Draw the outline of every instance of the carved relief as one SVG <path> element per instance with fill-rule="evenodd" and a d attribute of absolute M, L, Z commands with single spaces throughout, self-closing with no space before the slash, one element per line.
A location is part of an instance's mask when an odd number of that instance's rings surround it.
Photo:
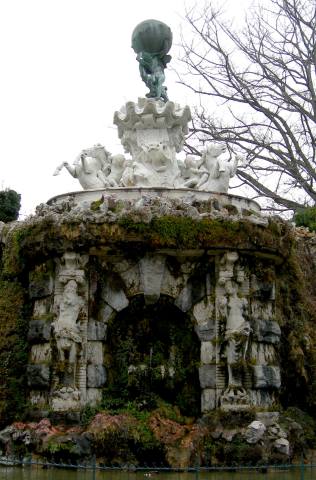
<path fill-rule="evenodd" d="M 81 256 L 73 252 L 67 252 L 63 256 L 55 283 L 55 301 L 54 308 L 56 312 L 56 320 L 52 323 L 56 350 L 55 366 L 53 377 L 53 387 L 52 408 L 60 411 L 65 400 L 65 410 L 69 402 L 74 409 L 74 403 L 80 405 L 80 402 L 85 400 L 86 388 L 86 382 L 84 378 L 86 367 L 87 311 L 87 284 L 83 268 L 87 260 L 86 256 Z"/>
<path fill-rule="evenodd" d="M 58 262 L 54 282 L 53 323 L 43 323 L 41 315 L 51 316 L 49 297 L 37 298 L 34 303 L 35 319 L 30 322 L 29 336 L 32 346 L 28 370 L 30 387 L 34 398 L 36 390 L 45 389 L 50 392 L 49 398 L 53 411 L 60 412 L 80 409 L 86 402 L 96 404 L 101 398 L 101 390 L 111 376 L 105 361 L 105 354 L 111 329 L 116 318 L 126 318 L 128 308 L 141 298 L 145 310 L 154 312 L 157 305 L 163 305 L 166 300 L 182 315 L 188 315 L 193 321 L 196 338 L 200 344 L 200 365 L 198 372 L 201 390 L 202 412 L 218 408 L 239 410 L 253 405 L 266 406 L 273 404 L 280 385 L 280 370 L 278 364 L 277 345 L 280 339 L 280 328 L 274 317 L 274 304 L 275 290 L 273 281 L 264 281 L 238 252 L 233 251 L 207 257 L 179 257 L 169 256 L 168 252 L 158 253 L 152 252 L 130 258 L 121 254 L 90 263 L 88 277 L 85 268 L 89 257 L 68 251 Z"/>

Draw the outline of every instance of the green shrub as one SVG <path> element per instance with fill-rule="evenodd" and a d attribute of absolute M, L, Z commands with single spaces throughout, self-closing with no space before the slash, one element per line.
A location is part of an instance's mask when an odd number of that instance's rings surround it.
<path fill-rule="evenodd" d="M 307 227 L 312 231 L 316 231 L 316 207 L 307 207 L 305 208 L 300 210 L 296 212 L 294 216 L 294 220 L 297 226 L 302 226 Z"/>
<path fill-rule="evenodd" d="M 0 221 L 5 222 L 15 221 L 18 217 L 21 204 L 21 195 L 13 190 L 7 189 L 0 192 Z"/>

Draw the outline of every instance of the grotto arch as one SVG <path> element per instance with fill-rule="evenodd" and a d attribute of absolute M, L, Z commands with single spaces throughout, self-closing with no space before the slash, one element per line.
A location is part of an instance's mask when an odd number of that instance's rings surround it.
<path fill-rule="evenodd" d="M 171 297 L 162 294 L 154 304 L 146 304 L 144 294 L 139 294 L 130 299 L 129 305 L 112 317 L 107 326 L 107 340 L 105 344 L 105 366 L 107 374 L 107 384 L 104 394 L 106 403 L 117 405 L 129 401 L 136 401 L 139 406 L 149 408 L 155 407 L 159 399 L 178 406 L 183 414 L 193 416 L 198 416 L 200 412 L 200 401 L 201 395 L 198 370 L 200 359 L 200 341 L 195 332 L 194 323 L 191 316 L 185 313 L 175 306 Z"/>

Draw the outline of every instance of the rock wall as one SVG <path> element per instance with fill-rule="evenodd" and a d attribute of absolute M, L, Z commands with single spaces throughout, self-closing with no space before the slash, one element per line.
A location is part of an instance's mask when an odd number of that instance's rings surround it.
<path fill-rule="evenodd" d="M 277 268 L 290 252 L 291 231 L 283 222 L 266 220 L 257 215 L 243 213 L 207 202 L 159 200 L 154 195 L 135 207 L 131 202 L 114 199 L 110 195 L 88 209 L 75 206 L 68 201 L 61 205 L 41 207 L 34 218 L 3 228 L 2 237 L 6 247 L 2 271 L 12 281 L 20 276 L 26 279 L 31 310 L 28 332 L 29 358 L 26 372 L 28 390 L 27 397 L 35 414 L 40 417 L 49 413 L 55 418 L 65 413 L 77 422 L 85 405 L 98 405 L 112 386 L 111 381 L 108 327 L 116 322 L 122 311 L 126 316 L 138 297 L 146 307 L 167 300 L 168 306 L 164 311 L 173 323 L 172 312 L 178 312 L 190 321 L 193 338 L 200 346 L 199 358 L 194 359 L 201 405 L 199 409 L 203 414 L 219 407 L 228 410 L 248 409 L 253 406 L 269 407 L 275 404 L 281 384 L 279 356 L 280 328 L 276 313 L 276 296 Z M 174 389 L 181 369 L 177 367 L 181 339 L 177 337 L 177 343 L 170 341 L 161 361 L 152 365 L 152 356 L 157 350 L 154 337 L 146 353 L 136 352 L 132 360 L 126 361 L 124 368 L 128 374 L 125 381 L 129 384 L 137 371 L 161 377 L 161 386 L 173 376 Z M 188 378 L 186 383 L 196 384 Z"/>

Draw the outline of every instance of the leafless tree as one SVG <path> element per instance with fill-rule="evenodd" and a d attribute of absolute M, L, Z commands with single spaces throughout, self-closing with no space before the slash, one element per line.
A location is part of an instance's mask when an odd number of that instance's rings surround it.
<path fill-rule="evenodd" d="M 186 34 L 183 39 L 185 72 L 180 77 L 180 82 L 200 95 L 200 106 L 196 108 L 193 125 L 187 148 L 194 153 L 199 153 L 193 138 L 203 143 L 210 140 L 227 142 L 228 146 L 245 155 L 246 163 L 238 169 L 238 176 L 242 183 L 251 187 L 255 197 L 264 197 L 269 200 L 265 203 L 279 210 L 296 210 L 307 205 L 315 205 L 316 200 L 316 0 L 267 0 L 248 11 L 242 28 L 238 31 L 233 28 L 233 23 L 225 20 L 220 10 L 216 10 L 211 4 L 205 6 L 202 11 L 195 7 L 187 13 L 186 18 L 193 32 L 191 37 Z M 215 112 L 211 113 L 209 107 L 209 99 L 214 99 L 217 106 Z"/>

